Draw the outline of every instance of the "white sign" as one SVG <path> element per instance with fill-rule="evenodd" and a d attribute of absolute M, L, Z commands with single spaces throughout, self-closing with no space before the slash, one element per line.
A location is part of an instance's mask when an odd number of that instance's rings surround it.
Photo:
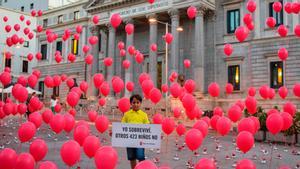
<path fill-rule="evenodd" d="M 118 123 L 114 123 L 116 122 L 112 123 L 112 146 L 117 147 L 122 147 L 143 148 L 160 148 L 161 144 L 161 125 L 153 124 L 138 124 Z"/>
<path fill-rule="evenodd" d="M 152 4 L 146 3 L 145 3 L 141 5 L 135 5 L 128 8 L 119 9 L 112 11 L 112 14 L 117 13 L 119 13 L 121 17 L 135 16 L 138 15 L 150 13 L 161 10 L 165 10 L 168 9 L 171 4 L 172 3 L 168 0 L 156 0 L 156 2 L 151 5 Z"/>

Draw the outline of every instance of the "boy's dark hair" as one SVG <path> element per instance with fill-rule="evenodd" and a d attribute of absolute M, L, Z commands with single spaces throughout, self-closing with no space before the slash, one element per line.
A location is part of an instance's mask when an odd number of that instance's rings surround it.
<path fill-rule="evenodd" d="M 136 99 L 142 103 L 142 98 L 139 94 L 135 94 L 131 96 L 130 99 L 130 103 L 132 103 L 134 98 Z"/>

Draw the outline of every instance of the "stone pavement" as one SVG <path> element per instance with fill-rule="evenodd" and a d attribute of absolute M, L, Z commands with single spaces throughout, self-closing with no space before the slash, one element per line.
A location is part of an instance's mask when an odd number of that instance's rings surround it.
<path fill-rule="evenodd" d="M 299 157 L 300 148 L 293 146 L 256 142 L 255 147 L 250 150 L 247 154 L 243 154 L 235 148 L 233 139 L 236 134 L 232 133 L 228 136 L 224 137 L 219 137 L 212 130 L 210 133 L 204 140 L 199 150 L 196 154 L 189 151 L 183 143 L 184 139 L 183 137 L 179 138 L 174 134 L 173 134 L 167 138 L 165 136 L 162 143 L 162 147 L 159 154 L 156 150 L 146 150 L 146 155 L 148 159 L 155 161 L 158 166 L 167 165 L 174 169 L 180 169 L 187 168 L 187 162 L 192 160 L 192 163 L 196 163 L 200 158 L 216 158 L 218 168 L 227 169 L 233 168 L 236 161 L 243 158 L 251 158 L 256 164 L 258 169 L 262 169 L 266 168 L 271 169 L 278 169 L 279 166 L 284 165 L 288 165 L 292 168 L 296 168 L 297 164 L 300 169 L 300 155 Z M 62 144 L 73 136 L 72 133 L 68 134 L 63 132 L 56 137 L 47 125 L 43 124 L 37 132 L 35 138 L 42 138 L 48 143 L 48 153 L 44 160 L 54 161 L 60 168 L 68 168 L 62 161 L 60 155 L 60 148 Z M 29 152 L 29 143 L 20 144 L 17 138 L 17 132 L 19 123 L 19 119 L 15 118 L 5 118 L 5 124 L 0 126 L 0 150 L 7 147 L 15 149 L 18 153 L 23 152 Z M 130 169 L 129 163 L 126 158 L 126 152 L 125 148 L 116 148 L 118 152 L 119 157 L 117 169 Z M 95 168 L 93 159 L 88 159 L 84 154 L 83 149 L 80 163 L 71 168 L 76 168 L 80 165 L 80 168 L 89 169 Z M 104 134 L 99 134 L 91 122 L 91 133 L 95 135 L 101 139 L 101 145 L 110 145 L 110 137 L 108 133 Z M 176 160 L 176 154 L 178 157 Z"/>

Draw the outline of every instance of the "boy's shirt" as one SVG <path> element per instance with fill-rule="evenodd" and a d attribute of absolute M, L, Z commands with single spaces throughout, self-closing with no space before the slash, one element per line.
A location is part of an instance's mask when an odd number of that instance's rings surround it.
<path fill-rule="evenodd" d="M 131 109 L 132 110 L 130 110 L 124 114 L 123 118 L 122 119 L 122 123 L 126 123 L 139 124 L 148 124 L 150 123 L 148 117 L 146 113 L 141 110 L 135 111 Z"/>

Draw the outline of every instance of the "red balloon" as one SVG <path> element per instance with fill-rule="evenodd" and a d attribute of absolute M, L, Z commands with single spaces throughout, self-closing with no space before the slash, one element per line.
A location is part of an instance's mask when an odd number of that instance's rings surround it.
<path fill-rule="evenodd" d="M 203 158 L 199 160 L 195 167 L 195 169 L 216 169 L 216 166 L 213 159 Z"/>
<path fill-rule="evenodd" d="M 46 109 L 42 114 L 43 121 L 47 124 L 48 124 L 53 116 L 53 114 L 51 110 L 50 109 Z"/>
<path fill-rule="evenodd" d="M 103 96 L 108 96 L 108 95 L 110 91 L 110 87 L 108 83 L 107 82 L 103 82 L 100 87 L 100 91 Z"/>
<path fill-rule="evenodd" d="M 208 87 L 208 90 L 209 94 L 213 97 L 218 97 L 220 93 L 220 89 L 219 85 L 215 82 L 211 83 Z"/>
<path fill-rule="evenodd" d="M 120 51 L 120 55 L 121 57 L 125 57 L 126 55 L 126 50 L 122 49 Z"/>
<path fill-rule="evenodd" d="M 135 57 L 135 61 L 139 64 L 141 64 L 144 60 L 144 55 L 140 53 L 137 53 Z"/>
<path fill-rule="evenodd" d="M 253 0 L 249 0 L 247 3 L 247 10 L 252 13 L 256 10 L 256 2 Z"/>
<path fill-rule="evenodd" d="M 288 28 L 287 30 L 286 26 L 282 25 L 280 25 L 277 30 L 278 34 L 282 37 L 286 37 L 288 33 Z"/>
<path fill-rule="evenodd" d="M 296 110 L 296 105 L 295 105 L 291 102 L 286 102 L 283 106 L 283 111 L 289 113 L 293 118 L 295 116 L 297 109 Z"/>
<path fill-rule="evenodd" d="M 158 169 L 158 168 L 152 161 L 148 160 L 144 160 L 144 161 L 139 162 L 134 169 Z"/>
<path fill-rule="evenodd" d="M 178 98 L 181 94 L 182 90 L 181 91 L 181 86 L 177 83 L 172 83 L 170 87 L 170 92 L 174 98 Z"/>
<path fill-rule="evenodd" d="M 248 13 L 244 15 L 243 20 L 246 25 L 247 25 L 251 24 L 252 20 L 253 22 L 252 15 Z"/>
<path fill-rule="evenodd" d="M 97 153 L 96 152 L 100 147 L 101 146 L 100 143 L 99 139 L 95 136 L 91 135 L 91 136 L 86 137 L 83 143 L 83 149 L 86 155 L 90 158 L 95 157 L 93 156 Z"/>
<path fill-rule="evenodd" d="M 92 20 L 95 25 L 97 25 L 99 22 L 99 17 L 100 16 L 97 15 L 93 16 Z"/>
<path fill-rule="evenodd" d="M 19 24 L 16 24 L 14 25 L 14 29 L 17 33 L 20 29 L 20 25 Z"/>
<path fill-rule="evenodd" d="M 95 163 L 97 168 L 102 169 L 115 169 L 118 161 L 118 156 L 117 151 L 113 148 L 109 146 L 104 146 L 100 148 L 96 151 L 96 153 L 94 157 Z"/>
<path fill-rule="evenodd" d="M 50 122 L 50 126 L 53 131 L 57 134 L 58 134 L 64 129 L 65 125 L 65 120 L 63 115 L 59 114 L 55 114 L 51 119 Z"/>
<path fill-rule="evenodd" d="M 95 124 L 96 128 L 100 133 L 104 133 L 108 128 L 110 122 L 109 121 L 107 117 L 103 115 L 99 115 L 96 119 Z"/>
<path fill-rule="evenodd" d="M 11 30 L 12 29 L 10 25 L 7 25 L 6 24 L 5 29 L 8 34 Z"/>
<path fill-rule="evenodd" d="M 122 20 L 121 16 L 118 14 L 113 14 L 110 19 L 110 22 L 111 24 L 115 29 L 121 24 Z"/>
<path fill-rule="evenodd" d="M 297 37 L 300 37 L 300 25 L 299 24 L 294 27 L 294 32 Z"/>
<path fill-rule="evenodd" d="M 294 3 L 290 2 L 286 2 L 284 5 L 284 9 L 286 13 L 291 14 L 293 12 L 292 5 Z"/>
<path fill-rule="evenodd" d="M 118 105 L 119 109 L 122 113 L 124 113 L 130 110 L 130 100 L 128 98 L 124 97 L 122 98 L 118 101 Z"/>
<path fill-rule="evenodd" d="M 165 40 L 167 44 L 171 44 L 173 40 L 173 35 L 171 33 L 167 33 L 164 37 Z"/>
<path fill-rule="evenodd" d="M 40 71 L 36 69 L 37 70 L 33 70 L 32 74 L 36 76 L 38 79 L 40 77 L 41 73 Z"/>
<path fill-rule="evenodd" d="M 243 131 L 247 131 L 253 134 L 253 136 L 256 132 L 256 126 L 254 121 L 250 118 L 244 118 L 239 122 L 238 127 L 238 131 L 239 133 Z"/>
<path fill-rule="evenodd" d="M 28 86 L 27 85 L 27 79 L 23 76 L 22 75 L 20 76 L 19 77 L 17 81 L 17 83 L 22 85 L 24 87 Z"/>
<path fill-rule="evenodd" d="M 163 93 L 167 93 L 168 91 L 168 85 L 166 84 L 162 84 L 161 89 Z"/>
<path fill-rule="evenodd" d="M 193 6 L 190 6 L 187 10 L 187 14 L 190 19 L 194 19 L 196 16 L 197 12 L 197 8 Z"/>
<path fill-rule="evenodd" d="M 91 48 L 87 45 L 84 45 L 82 50 L 83 50 L 84 53 L 88 53 L 90 49 Z"/>
<path fill-rule="evenodd" d="M 6 148 L 1 151 L 0 152 L 0 163 L 2 168 L 7 169 L 14 169 L 16 164 L 16 161 L 18 157 L 17 153 L 12 149 L 8 148 Z"/>
<path fill-rule="evenodd" d="M 183 107 L 187 110 L 185 111 L 191 111 L 195 108 L 196 104 L 196 101 L 193 95 L 189 94 L 185 94 L 182 100 Z"/>
<path fill-rule="evenodd" d="M 26 28 L 25 27 L 23 31 L 25 35 L 28 35 L 30 33 L 30 29 L 27 27 Z"/>
<path fill-rule="evenodd" d="M 149 3 L 152 4 L 156 1 L 154 0 L 148 0 Z"/>
<path fill-rule="evenodd" d="M 85 60 L 86 64 L 91 65 L 93 62 L 93 55 L 90 55 L 90 54 L 86 56 Z"/>
<path fill-rule="evenodd" d="M 201 133 L 203 137 L 206 137 L 208 133 L 208 127 L 209 127 L 207 123 L 203 120 L 198 120 L 198 121 L 194 123 L 193 127 L 194 129 L 198 129 Z"/>
<path fill-rule="evenodd" d="M 72 62 L 71 63 L 75 62 L 76 58 L 77 57 L 73 54 L 71 52 L 68 56 L 68 61 Z"/>
<path fill-rule="evenodd" d="M 190 68 L 191 64 L 191 61 L 189 59 L 185 59 L 184 62 L 185 69 L 186 68 Z"/>
<path fill-rule="evenodd" d="M 94 122 L 96 120 L 97 116 L 98 113 L 96 111 L 92 110 L 88 112 L 88 117 L 91 122 Z"/>
<path fill-rule="evenodd" d="M 245 104 L 248 111 L 251 115 L 255 114 L 257 109 L 257 102 L 255 98 L 254 97 L 248 96 L 245 101 Z"/>
<path fill-rule="evenodd" d="M 42 16 L 43 13 L 42 10 L 38 10 L 37 14 L 38 14 L 39 17 Z"/>
<path fill-rule="evenodd" d="M 149 75 L 150 74 L 145 73 L 141 73 L 139 77 L 139 84 L 142 85 L 142 83 L 146 80 L 150 80 L 151 79 Z"/>
<path fill-rule="evenodd" d="M 80 146 L 82 146 L 84 141 L 87 136 L 89 136 L 90 132 L 88 128 L 86 126 L 82 125 L 81 125 L 77 127 L 76 127 L 73 134 L 74 136 L 74 140 L 78 142 Z"/>
<path fill-rule="evenodd" d="M 281 98 L 284 99 L 287 97 L 288 93 L 288 89 L 284 86 L 283 86 L 279 88 L 278 93 Z"/>
<path fill-rule="evenodd" d="M 57 103 L 54 107 L 54 111 L 57 113 L 60 113 L 62 108 L 59 102 L 58 105 Z"/>
<path fill-rule="evenodd" d="M 153 88 L 150 92 L 150 98 L 153 103 L 156 104 L 161 100 L 162 95 L 159 89 L 155 88 Z"/>
<path fill-rule="evenodd" d="M 224 54 L 228 56 L 230 56 L 232 54 L 233 50 L 233 48 L 231 44 L 226 44 L 225 43 L 224 47 L 223 51 L 224 49 Z"/>
<path fill-rule="evenodd" d="M 286 60 L 288 57 L 288 51 L 283 47 L 279 49 L 278 52 L 278 56 L 280 60 L 285 61 L 286 61 Z"/>
<path fill-rule="evenodd" d="M 15 160 L 16 166 L 15 164 L 15 169 L 34 169 L 35 167 L 35 161 L 31 154 L 27 153 L 21 153 L 17 158 L 16 162 Z"/>
<path fill-rule="evenodd" d="M 170 118 L 164 118 L 162 122 L 162 129 L 165 134 L 169 135 L 174 131 L 175 127 L 175 122 Z"/>
<path fill-rule="evenodd" d="M 240 107 L 238 105 L 234 105 L 230 107 L 228 111 L 228 117 L 229 117 L 231 121 L 235 123 L 235 122 L 239 121 L 242 115 L 242 111 Z"/>
<path fill-rule="evenodd" d="M 3 19 L 4 22 L 7 22 L 8 21 L 8 17 L 6 16 L 4 16 Z"/>
<path fill-rule="evenodd" d="M 35 113 L 31 113 L 29 116 L 29 121 L 35 124 L 36 128 L 39 128 L 41 126 L 42 122 L 42 117 L 39 112 L 33 112 Z"/>
<path fill-rule="evenodd" d="M 60 152 L 61 157 L 65 164 L 66 163 L 70 167 L 77 163 L 80 159 L 80 154 L 81 154 L 80 150 L 80 146 L 79 145 L 76 141 L 72 140 L 70 140 L 66 142 L 62 145 Z"/>
<path fill-rule="evenodd" d="M 37 32 L 42 32 L 43 31 L 43 27 L 40 25 L 38 25 L 37 28 Z"/>
<path fill-rule="evenodd" d="M 269 95 L 269 92 L 270 88 L 266 85 L 264 85 L 260 87 L 259 92 L 262 98 L 267 99 L 268 99 Z"/>
<path fill-rule="evenodd" d="M 71 107 L 75 107 L 77 104 L 80 98 L 80 96 L 75 92 L 70 92 L 67 96 L 67 102 Z"/>
<path fill-rule="evenodd" d="M 184 125 L 185 124 L 180 124 L 176 127 L 176 131 L 179 136 L 185 135 L 184 134 L 186 131 L 186 129 Z"/>
<path fill-rule="evenodd" d="M 219 115 L 213 115 L 211 118 L 210 122 L 211 126 L 214 130 L 217 130 L 216 126 L 217 124 L 217 122 L 220 117 Z"/>
<path fill-rule="evenodd" d="M 274 135 L 275 135 L 280 132 L 283 128 L 283 119 L 280 114 L 274 113 L 272 114 L 267 117 L 266 124 L 267 128 L 269 131 L 270 132 Z"/>
<path fill-rule="evenodd" d="M 124 42 L 121 41 L 117 43 L 119 44 L 117 45 L 119 49 L 119 50 L 124 49 L 125 45 Z"/>
<path fill-rule="evenodd" d="M 279 1 L 273 3 L 273 8 L 275 12 L 280 12 L 282 10 L 282 6 L 281 2 L 277 2 Z"/>
<path fill-rule="evenodd" d="M 26 81 L 28 81 L 28 85 L 32 88 L 36 88 L 35 87 L 37 83 L 38 79 L 35 75 L 31 74 L 33 75 L 28 76 L 28 80 Z"/>
<path fill-rule="evenodd" d="M 155 124 L 161 124 L 163 120 L 163 116 L 159 113 L 157 113 L 153 116 L 152 120 L 154 125 Z"/>
<path fill-rule="evenodd" d="M 153 43 L 154 44 L 151 44 L 150 48 L 152 52 L 156 52 L 157 50 L 157 44 Z"/>
<path fill-rule="evenodd" d="M 105 98 L 100 98 L 98 102 L 99 105 L 103 107 L 106 103 L 106 102 Z"/>
<path fill-rule="evenodd" d="M 27 111 L 27 105 L 24 103 L 20 103 L 18 106 L 18 112 L 22 115 L 26 113 Z"/>
<path fill-rule="evenodd" d="M 296 83 L 293 88 L 293 92 L 295 96 L 300 97 L 300 83 Z"/>
<path fill-rule="evenodd" d="M 186 80 L 186 81 L 184 85 L 185 88 L 187 92 L 192 93 L 193 93 L 193 92 L 195 89 L 196 85 L 194 81 L 195 80 L 190 79 Z"/>
<path fill-rule="evenodd" d="M 26 25 L 29 25 L 27 26 L 31 25 L 31 21 L 29 20 L 27 20 L 26 23 Z"/>
<path fill-rule="evenodd" d="M 50 161 L 43 161 L 45 162 L 41 162 L 38 169 L 58 169 L 58 168 L 55 163 L 54 163 Z"/>
<path fill-rule="evenodd" d="M 146 95 L 149 95 L 151 90 L 154 88 L 154 85 L 152 80 L 144 80 L 141 86 L 143 91 Z"/>
<path fill-rule="evenodd" d="M 69 132 L 67 133 L 71 132 L 71 131 L 73 128 L 75 124 L 75 120 L 73 116 L 70 114 L 65 114 L 64 117 L 65 122 L 64 131 Z"/>
<path fill-rule="evenodd" d="M 25 142 L 29 141 L 35 134 L 36 130 L 36 129 L 35 125 L 31 122 L 26 122 L 22 124 L 21 125 L 18 131 L 18 135 L 19 139 L 22 143 Z"/>
<path fill-rule="evenodd" d="M 69 88 L 72 88 L 73 87 L 75 83 L 73 79 L 71 78 L 69 78 L 66 83 Z"/>
<path fill-rule="evenodd" d="M 28 38 L 31 40 L 34 36 L 34 35 L 31 31 L 28 35 Z"/>
<path fill-rule="evenodd" d="M 235 35 L 238 40 L 240 41 L 238 42 L 243 42 L 248 36 L 249 33 L 249 29 L 247 27 L 243 26 L 239 26 L 235 31 Z"/>
<path fill-rule="evenodd" d="M 132 92 L 134 89 L 134 83 L 130 81 L 126 83 L 126 89 L 130 92 Z"/>
<path fill-rule="evenodd" d="M 96 36 L 91 36 L 91 38 L 90 36 L 88 40 L 90 44 L 90 45 L 94 45 L 98 43 L 98 37 Z"/>
<path fill-rule="evenodd" d="M 100 74 L 95 74 L 93 78 L 94 84 L 94 85 L 96 88 L 100 88 L 101 85 L 104 81 L 105 80 L 103 75 L 99 73 Z"/>
<path fill-rule="evenodd" d="M 41 161 L 46 155 L 48 151 L 48 147 L 45 141 L 41 139 L 37 139 L 35 140 L 31 143 L 31 144 L 29 148 L 30 154 L 34 157 L 35 161 Z"/>
<path fill-rule="evenodd" d="M 61 83 L 61 77 L 58 75 L 54 75 L 53 78 L 53 82 L 54 86 L 59 86 Z"/>
<path fill-rule="evenodd" d="M 245 159 L 241 160 L 237 163 L 236 169 L 256 169 L 256 167 L 255 162 L 254 164 L 251 160 Z"/>
<path fill-rule="evenodd" d="M 110 67 L 113 63 L 113 59 L 111 57 L 108 57 L 104 58 L 103 62 L 105 66 Z"/>
<path fill-rule="evenodd" d="M 224 136 L 228 134 L 231 128 L 231 123 L 230 119 L 224 116 L 223 116 L 219 118 L 216 125 L 217 131 L 218 131 L 220 135 Z"/>
<path fill-rule="evenodd" d="M 125 30 L 127 34 L 127 35 L 131 35 L 134 31 L 134 25 L 130 23 L 125 26 Z"/>
<path fill-rule="evenodd" d="M 186 142 L 188 148 L 192 151 L 197 150 L 201 145 L 203 140 L 203 136 L 201 132 L 199 130 L 195 129 L 190 129 L 186 134 L 185 138 L 185 142 Z"/>
<path fill-rule="evenodd" d="M 82 81 L 80 84 L 80 88 L 82 92 L 86 93 L 88 89 L 88 83 L 86 81 Z"/>
<path fill-rule="evenodd" d="M 112 82 L 112 87 L 115 93 L 120 93 L 124 88 L 124 81 L 122 79 L 118 77 L 119 78 L 115 78 Z"/>
<path fill-rule="evenodd" d="M 46 86 L 46 87 L 51 88 L 54 86 L 53 78 L 50 76 L 46 76 L 44 80 L 44 82 Z"/>
<path fill-rule="evenodd" d="M 248 152 L 253 146 L 254 144 L 254 139 L 253 134 L 247 131 L 243 131 L 239 133 L 236 139 L 236 143 L 238 148 L 244 153 Z"/>
<path fill-rule="evenodd" d="M 283 124 L 282 131 L 286 131 L 287 130 L 292 126 L 293 122 L 293 118 L 290 114 L 286 112 L 283 112 L 280 114 L 283 120 Z"/>
<path fill-rule="evenodd" d="M 297 2 L 293 2 L 292 5 L 292 11 L 294 14 L 298 14 L 300 10 L 300 4 Z"/>
<path fill-rule="evenodd" d="M 181 114 L 181 109 L 178 107 L 174 107 L 176 108 L 173 108 L 172 112 L 173 110 L 173 114 L 175 118 L 179 118 Z"/>
<path fill-rule="evenodd" d="M 74 117 L 75 117 L 76 113 L 76 110 L 72 108 L 70 109 L 69 109 L 68 113 Z"/>
<path fill-rule="evenodd" d="M 227 83 L 225 87 L 226 92 L 227 94 L 231 94 L 233 92 L 234 88 L 232 84 L 231 83 Z"/>
<path fill-rule="evenodd" d="M 11 82 L 11 77 L 10 73 L 6 72 L 2 72 L 0 76 L 0 80 L 3 86 L 6 86 L 10 84 Z"/>

